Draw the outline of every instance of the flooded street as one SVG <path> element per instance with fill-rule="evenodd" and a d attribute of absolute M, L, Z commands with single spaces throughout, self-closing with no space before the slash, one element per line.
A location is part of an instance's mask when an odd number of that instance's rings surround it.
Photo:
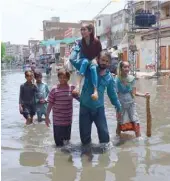
<path fill-rule="evenodd" d="M 2 108 L 1 125 L 2 135 L 1 139 L 2 149 L 1 155 L 2 161 L 2 180 L 5 181 L 61 181 L 144 181 L 169 181 L 170 175 L 170 79 L 166 78 L 155 79 L 149 80 L 141 79 L 137 81 L 137 88 L 139 88 L 140 92 L 150 92 L 151 96 L 151 108 L 153 124 L 152 129 L 152 137 L 148 140 L 145 135 L 146 129 L 146 103 L 144 98 L 136 98 L 139 116 L 141 121 L 141 129 L 144 140 L 139 143 L 133 140 L 131 140 L 119 146 L 111 148 L 107 153 L 101 154 L 93 154 L 92 161 L 89 161 L 86 156 L 81 156 L 79 151 L 66 154 L 55 148 L 53 138 L 52 126 L 48 129 L 43 122 L 40 124 L 36 123 L 30 126 L 25 126 L 24 118 L 19 114 L 18 105 L 18 97 L 20 84 L 24 82 L 25 80 L 23 72 L 12 70 L 14 71 L 2 71 Z M 107 97 L 105 100 L 106 112 L 111 139 L 113 141 L 115 134 L 116 124 L 115 115 L 115 111 Z M 76 143 L 80 143 L 78 125 L 79 104 L 75 99 L 74 104 L 74 113 L 71 143 Z M 50 88 L 57 82 L 56 75 L 53 75 L 52 78 L 48 78 L 44 74 L 44 82 L 47 82 Z M 98 143 L 98 139 L 95 126 L 93 126 L 92 138 L 94 143 Z"/>

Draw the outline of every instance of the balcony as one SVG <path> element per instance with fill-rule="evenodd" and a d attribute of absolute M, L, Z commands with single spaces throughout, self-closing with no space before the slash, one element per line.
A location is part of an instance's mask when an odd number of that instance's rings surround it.
<path fill-rule="evenodd" d="M 165 17 L 167 18 L 162 18 L 160 21 L 161 25 L 161 29 L 162 28 L 170 27 L 170 17 Z"/>

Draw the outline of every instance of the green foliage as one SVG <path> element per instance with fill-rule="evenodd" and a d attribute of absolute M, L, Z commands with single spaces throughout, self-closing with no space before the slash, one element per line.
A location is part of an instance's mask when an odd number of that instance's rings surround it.
<path fill-rule="evenodd" d="M 3 42 L 1 42 L 1 61 L 2 59 L 5 55 L 5 46 Z"/>
<path fill-rule="evenodd" d="M 9 63 L 12 62 L 15 58 L 12 56 L 5 56 L 3 59 L 4 64 L 5 63 Z"/>

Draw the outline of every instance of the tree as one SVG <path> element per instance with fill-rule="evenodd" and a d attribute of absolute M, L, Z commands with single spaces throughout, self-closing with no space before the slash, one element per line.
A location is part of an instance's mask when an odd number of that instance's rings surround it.
<path fill-rule="evenodd" d="M 1 61 L 2 59 L 5 55 L 5 45 L 2 41 L 1 44 Z"/>
<path fill-rule="evenodd" d="M 12 63 L 10 62 L 14 61 L 15 57 L 11 56 L 4 56 L 3 61 L 6 63 Z"/>

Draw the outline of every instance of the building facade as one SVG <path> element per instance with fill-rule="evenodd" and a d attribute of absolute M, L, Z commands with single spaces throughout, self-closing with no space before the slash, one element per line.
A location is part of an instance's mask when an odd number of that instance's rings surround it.
<path fill-rule="evenodd" d="M 64 37 L 64 35 L 65 31 L 69 29 L 70 28 L 80 29 L 81 26 L 80 23 L 74 23 L 64 22 L 60 22 L 60 18 L 58 17 L 54 17 L 52 18 L 50 19 L 52 20 L 44 20 L 43 23 L 43 32 L 44 40 L 52 39 L 59 40 L 63 39 Z"/>
<path fill-rule="evenodd" d="M 23 60 L 27 57 L 28 58 L 30 53 L 29 50 L 29 46 L 27 45 L 21 45 L 11 44 L 10 42 L 6 42 L 5 44 L 6 48 L 6 56 L 10 56 L 14 57 L 14 60 L 17 61 L 25 61 Z"/>
<path fill-rule="evenodd" d="M 103 14 L 99 15 L 97 18 L 96 16 L 95 23 L 95 29 L 97 37 L 100 39 L 102 46 L 103 49 L 107 49 L 106 48 L 111 46 L 112 45 L 111 38 L 111 15 L 109 14 Z"/>
<path fill-rule="evenodd" d="M 153 29 L 149 29 L 145 30 L 141 30 L 137 32 L 135 36 L 135 40 L 137 47 L 138 50 L 136 54 L 136 68 L 140 70 L 141 71 L 146 71 L 148 70 L 147 65 L 153 65 L 153 72 L 156 65 L 157 55 L 155 52 L 157 51 L 156 46 L 156 41 L 157 31 Z M 159 11 L 160 13 L 160 29 L 159 27 L 160 36 L 159 34 L 160 40 L 160 55 L 159 59 L 160 63 L 160 67 L 158 67 L 162 70 L 170 70 L 170 1 L 164 1 L 162 2 L 161 2 Z M 146 9 L 155 14 L 158 10 L 157 11 L 158 6 L 158 2 L 156 1 L 146 1 Z M 128 49 L 127 36 L 125 41 L 122 45 L 124 57 L 124 60 L 128 60 Z M 143 2 L 139 2 L 135 4 L 135 10 L 138 11 L 142 10 L 144 8 L 144 4 Z"/>
<path fill-rule="evenodd" d="M 121 10 L 117 12 L 112 14 L 111 17 L 111 34 L 112 46 L 116 46 L 120 44 L 126 34 L 128 30 L 128 15 L 126 11 L 125 10 Z"/>

